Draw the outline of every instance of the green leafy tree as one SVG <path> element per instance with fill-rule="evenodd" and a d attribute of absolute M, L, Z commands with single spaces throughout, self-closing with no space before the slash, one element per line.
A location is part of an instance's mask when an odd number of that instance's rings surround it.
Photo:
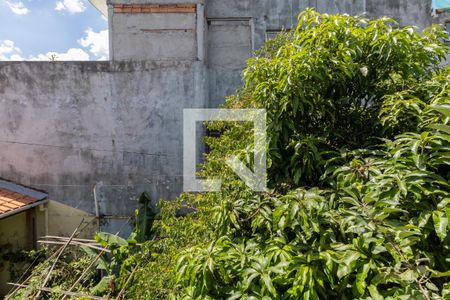
<path fill-rule="evenodd" d="M 449 205 L 449 152 L 448 117 L 450 69 L 440 69 L 439 64 L 449 50 L 441 40 L 445 33 L 437 26 L 420 33 L 411 27 L 399 28 L 394 21 L 385 18 L 372 21 L 363 18 L 338 15 L 324 15 L 308 10 L 300 15 L 298 28 L 265 46 L 256 57 L 250 60 L 244 75 L 245 85 L 238 95 L 229 99 L 226 105 L 231 108 L 265 108 L 268 113 L 269 156 L 270 164 L 269 174 L 272 191 L 268 193 L 254 193 L 248 190 L 222 162 L 224 155 L 239 152 L 242 159 L 251 162 L 251 132 L 246 124 L 215 124 L 210 127 L 223 133 L 219 139 L 207 139 L 212 151 L 208 156 L 204 174 L 226 179 L 219 200 L 216 195 L 209 195 L 215 202 L 215 216 L 211 220 L 216 237 L 208 244 L 192 247 L 179 257 L 176 269 L 178 298 L 188 299 L 438 299 L 448 297 L 450 292 Z"/>

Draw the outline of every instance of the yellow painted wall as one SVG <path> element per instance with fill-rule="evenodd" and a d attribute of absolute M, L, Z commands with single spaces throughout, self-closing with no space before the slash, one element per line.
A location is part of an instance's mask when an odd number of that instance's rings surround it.
<path fill-rule="evenodd" d="M 21 213 L 8 217 L 4 219 L 0 219 L 0 247 L 3 247 L 0 250 L 0 255 L 6 251 L 10 252 L 14 252 L 22 250 L 27 248 L 27 244 L 28 242 L 27 237 L 26 218 L 27 212 L 21 212 Z M 11 281 L 9 270 L 10 266 L 9 263 L 4 261 L 0 259 L 0 299 L 12 288 L 8 285 L 6 283 Z M 37 208 L 32 208 L 36 209 L 37 212 Z"/>
<path fill-rule="evenodd" d="M 26 245 L 27 241 L 26 220 L 26 212 L 23 212 L 4 219 L 0 219 L 0 246 L 7 244 L 11 244 L 15 250 L 19 249 L 23 249 Z"/>
<path fill-rule="evenodd" d="M 55 201 L 49 201 L 47 205 L 49 210 L 48 227 L 48 235 L 57 236 L 63 236 L 67 237 L 71 236 L 73 232 L 77 227 L 80 223 L 83 218 L 85 222 L 91 222 L 81 233 L 78 237 L 83 238 L 92 239 L 95 234 L 98 230 L 95 216 L 91 214 L 85 212 L 71 207 Z"/>

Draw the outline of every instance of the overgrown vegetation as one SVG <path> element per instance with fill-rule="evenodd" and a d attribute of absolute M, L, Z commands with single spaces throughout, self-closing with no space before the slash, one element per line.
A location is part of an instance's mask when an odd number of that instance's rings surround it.
<path fill-rule="evenodd" d="M 27 251 L 23 250 L 16 250 L 13 245 L 8 243 L 9 244 L 0 244 L 0 272 L 5 272 L 9 273 L 10 281 L 14 282 L 23 279 L 28 267 L 32 264 L 36 264 L 44 261 L 46 256 L 46 250 L 45 248 L 38 250 Z"/>
<path fill-rule="evenodd" d="M 221 193 L 183 194 L 176 201 L 161 201 L 159 218 L 154 222 L 150 240 L 138 251 L 128 251 L 130 243 L 123 244 L 120 270 L 116 274 L 116 287 L 107 293 L 115 296 L 127 283 L 125 297 L 136 299 L 354 299 L 450 299 L 450 240 L 448 219 L 450 215 L 450 100 L 450 68 L 439 68 L 440 61 L 450 52 L 443 40 L 447 34 L 437 25 L 419 33 L 412 27 L 399 28 L 391 19 L 370 20 L 342 15 L 321 15 L 309 9 L 300 15 L 298 28 L 267 43 L 249 62 L 244 74 L 245 85 L 237 94 L 227 100 L 227 108 L 265 108 L 268 113 L 269 192 L 254 193 L 223 163 L 225 156 L 238 153 L 241 159 L 252 165 L 252 130 L 247 123 L 210 123 L 210 129 L 221 132 L 220 137 L 205 139 L 211 151 L 207 156 L 202 175 L 222 178 L 223 186 Z M 178 212 L 185 207 L 194 212 L 181 217 Z"/>

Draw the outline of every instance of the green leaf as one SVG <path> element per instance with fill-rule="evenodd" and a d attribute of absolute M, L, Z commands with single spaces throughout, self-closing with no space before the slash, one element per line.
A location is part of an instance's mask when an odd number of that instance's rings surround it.
<path fill-rule="evenodd" d="M 367 286 L 366 281 L 365 281 L 368 275 L 369 271 L 371 267 L 371 263 L 366 263 L 368 264 L 364 264 L 362 268 L 358 273 L 356 277 L 356 286 L 358 291 L 360 295 L 364 295 L 365 294 L 365 290 Z"/>
<path fill-rule="evenodd" d="M 430 107 L 432 108 L 432 109 L 437 111 L 441 113 L 447 117 L 448 118 L 450 118 L 450 105 L 434 105 Z"/>
<path fill-rule="evenodd" d="M 272 280 L 268 274 L 264 274 L 262 275 L 262 279 L 264 283 L 264 284 L 267 289 L 271 294 L 272 296 L 277 297 L 277 293 L 273 285 Z"/>
<path fill-rule="evenodd" d="M 107 247 L 111 249 L 118 248 L 122 246 L 127 246 L 128 244 L 126 240 L 114 234 L 103 232 L 98 232 L 95 236 L 96 241 L 102 245 L 103 247 Z"/>
<path fill-rule="evenodd" d="M 99 296 L 107 294 L 110 289 L 111 283 L 112 282 L 115 280 L 115 276 L 106 276 L 102 278 L 99 283 L 90 290 L 90 292 L 92 295 Z"/>
<path fill-rule="evenodd" d="M 450 270 L 449 270 L 445 272 L 441 272 L 433 271 L 431 277 L 434 278 L 449 277 L 450 277 Z"/>
<path fill-rule="evenodd" d="M 338 278 L 342 279 L 341 278 L 348 275 L 348 274 L 352 272 L 355 266 L 357 261 L 360 257 L 361 255 L 359 252 L 355 251 L 347 251 L 343 257 L 339 260 L 339 265 L 337 273 Z"/>
<path fill-rule="evenodd" d="M 370 295 L 373 300 L 383 300 L 384 298 L 378 291 L 376 287 L 372 285 L 371 284 L 368 288 Z"/>
<path fill-rule="evenodd" d="M 442 124 L 431 124 L 433 125 L 429 125 L 429 128 L 435 129 L 441 131 L 446 132 L 444 133 L 450 134 L 450 126 Z"/>
<path fill-rule="evenodd" d="M 445 213 L 441 211 L 433 211 L 433 219 L 435 231 L 438 236 L 441 240 L 442 241 L 444 241 L 447 235 L 448 218 L 447 217 Z"/>

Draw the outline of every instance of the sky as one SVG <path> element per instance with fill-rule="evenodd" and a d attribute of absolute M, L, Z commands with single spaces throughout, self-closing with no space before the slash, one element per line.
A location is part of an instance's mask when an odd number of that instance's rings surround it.
<path fill-rule="evenodd" d="M 450 0 L 432 0 L 432 4 L 434 8 L 449 8 L 450 6 Z"/>
<path fill-rule="evenodd" d="M 45 61 L 56 60 L 60 61 L 67 60 L 108 60 L 108 24 L 106 19 L 86 0 L 0 0 L 0 60 L 41 60 Z"/>

